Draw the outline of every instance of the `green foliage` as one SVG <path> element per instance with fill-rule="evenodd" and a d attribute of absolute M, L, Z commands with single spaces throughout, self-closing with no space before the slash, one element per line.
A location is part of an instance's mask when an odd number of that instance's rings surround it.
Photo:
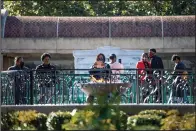
<path fill-rule="evenodd" d="M 60 111 L 56 112 L 51 112 L 48 117 L 47 120 L 46 125 L 49 131 L 50 130 L 62 130 L 62 124 L 64 123 L 68 123 L 71 119 L 72 116 L 71 116 L 70 112 L 63 112 Z"/>
<path fill-rule="evenodd" d="M 14 111 L 12 111 L 5 113 L 0 113 L 2 114 L 1 119 L 1 129 L 4 130 L 8 130 L 12 128 L 17 122 L 18 124 L 17 117 Z"/>
<path fill-rule="evenodd" d="M 179 126 L 180 131 L 181 130 L 196 130 L 196 118 L 195 120 L 196 114 L 195 113 L 189 114 L 191 113 L 188 113 L 183 116 Z"/>
<path fill-rule="evenodd" d="M 37 111 L 33 110 L 29 110 L 27 111 L 19 111 L 15 112 L 15 114 L 17 117 L 18 123 L 15 123 L 15 125 L 13 129 L 28 130 L 28 129 L 31 130 L 37 129 L 40 130 L 44 130 L 48 129 L 46 127 L 46 123 L 47 115 L 42 113 L 38 113 Z"/>
<path fill-rule="evenodd" d="M 138 116 L 139 115 L 148 115 L 146 114 L 151 115 L 155 115 L 159 116 L 163 118 L 165 118 L 167 114 L 166 111 L 162 110 L 146 110 L 139 112 Z"/>
<path fill-rule="evenodd" d="M 63 125 L 63 129 L 66 130 L 71 130 L 69 129 L 76 130 L 117 130 L 124 130 L 126 129 L 127 115 L 125 112 L 119 110 L 118 108 L 119 100 L 120 98 L 115 95 L 115 93 L 111 96 L 113 97 L 109 99 L 107 95 L 105 96 L 97 97 L 97 101 L 98 105 L 96 106 L 91 105 L 87 108 L 84 110 L 76 112 L 76 113 L 72 118 L 70 122 L 71 123 L 65 124 Z M 117 105 L 112 105 L 114 103 Z"/>
<path fill-rule="evenodd" d="M 134 1 L 113 1 L 109 0 L 105 1 L 54 1 L 40 1 L 34 0 L 32 1 L 4 1 L 4 8 L 8 10 L 10 15 L 13 16 L 137 16 L 160 15 L 194 15 L 195 11 L 194 0 L 183 0 L 163 1 L 154 0 L 152 1 L 140 1 L 142 0 Z"/>
<path fill-rule="evenodd" d="M 180 114 L 178 110 L 171 110 L 167 112 L 167 117 L 161 120 L 161 126 L 162 124 L 161 129 L 162 130 L 178 130 L 179 128 L 179 126 L 181 119 L 180 115 L 179 117 Z"/>
<path fill-rule="evenodd" d="M 38 113 L 36 116 L 36 119 L 32 120 L 30 123 L 35 127 L 36 127 L 37 130 L 47 130 L 46 122 L 47 120 L 47 115 L 42 113 Z"/>
<path fill-rule="evenodd" d="M 126 113 L 122 111 L 120 111 L 120 130 L 126 130 L 127 128 L 127 121 L 128 117 L 127 113 Z"/>
<path fill-rule="evenodd" d="M 127 129 L 130 130 L 134 129 L 136 126 L 145 125 L 151 125 L 160 126 L 161 118 L 160 116 L 147 114 L 145 115 L 136 115 L 128 117 L 127 125 Z"/>
<path fill-rule="evenodd" d="M 103 118 L 101 119 L 99 116 L 101 115 L 90 110 L 82 110 L 77 112 L 76 113 L 72 118 L 70 122 L 71 123 L 65 123 L 62 128 L 65 130 L 116 130 L 115 125 L 114 125 L 110 122 L 112 121 L 111 119 Z"/>
<path fill-rule="evenodd" d="M 30 110 L 26 111 L 18 111 L 14 113 L 18 116 L 17 120 L 18 118 L 19 124 L 23 124 L 24 123 L 30 124 L 32 120 L 33 121 L 36 120 L 37 114 L 38 113 L 34 110 Z"/>
<path fill-rule="evenodd" d="M 160 127 L 159 126 L 151 125 L 139 125 L 141 126 L 136 126 L 132 129 L 135 130 L 157 130 L 155 131 L 160 130 Z"/>
<path fill-rule="evenodd" d="M 46 130 L 46 123 L 47 115 L 46 115 L 42 113 L 37 113 L 37 112 L 33 110 L 30 110 L 26 111 L 19 111 L 13 112 L 13 111 L 2 114 L 2 119 L 1 123 L 3 131 L 4 130 L 36 130 Z"/>
<path fill-rule="evenodd" d="M 180 115 L 180 112 L 177 110 L 170 110 L 167 112 L 167 116 L 178 115 L 176 116 Z"/>
<path fill-rule="evenodd" d="M 33 125 L 29 125 L 26 123 L 21 124 L 20 126 L 18 125 L 13 125 L 15 126 L 11 129 L 13 130 L 37 130 Z"/>
<path fill-rule="evenodd" d="M 62 112 L 60 111 L 56 112 L 52 112 L 48 115 L 34 111 L 35 110 L 9 112 L 7 113 L 2 113 L 2 121 L 1 119 L 2 130 L 127 130 L 169 130 L 195 130 L 195 121 L 196 113 L 188 113 L 181 117 L 178 110 L 169 110 L 167 113 L 163 110 L 146 110 L 142 111 L 136 115 L 128 117 L 126 113 L 118 109 L 118 106 L 112 106 L 107 103 L 106 105 L 93 106 L 93 107 L 78 111 L 74 110 L 72 113 L 68 112 Z"/>

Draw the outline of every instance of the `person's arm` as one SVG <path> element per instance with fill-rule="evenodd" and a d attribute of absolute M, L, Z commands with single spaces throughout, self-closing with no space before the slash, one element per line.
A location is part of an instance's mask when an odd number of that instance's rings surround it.
<path fill-rule="evenodd" d="M 163 69 L 164 69 L 164 67 L 162 59 L 160 57 L 160 68 Z"/>
<path fill-rule="evenodd" d="M 8 71 L 13 70 L 15 70 L 13 66 L 12 66 L 7 69 Z"/>
<path fill-rule="evenodd" d="M 140 62 L 137 62 L 136 67 L 138 70 L 137 69 L 138 75 L 142 74 L 142 69 L 141 71 L 142 68 Z"/>
<path fill-rule="evenodd" d="M 124 72 L 124 68 L 123 64 L 119 64 L 121 65 L 121 69 L 123 70 L 120 70 L 120 73 L 123 74 Z"/>
<path fill-rule="evenodd" d="M 10 71 L 8 70 L 12 70 L 12 68 L 10 66 L 7 70 Z"/>

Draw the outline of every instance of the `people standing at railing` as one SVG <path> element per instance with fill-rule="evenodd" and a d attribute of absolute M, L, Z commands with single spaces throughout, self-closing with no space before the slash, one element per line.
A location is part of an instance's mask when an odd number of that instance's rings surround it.
<path fill-rule="evenodd" d="M 28 76 L 28 69 L 25 65 L 24 67 L 24 61 L 23 57 L 19 56 L 16 56 L 14 59 L 14 65 L 8 68 L 8 71 L 15 70 L 16 70 L 18 74 L 16 75 L 19 77 L 15 77 L 15 83 L 16 81 L 15 86 L 16 84 L 15 88 L 16 86 L 14 93 L 15 91 L 15 104 L 26 104 L 27 101 L 26 96 L 27 91 L 27 87 L 25 86 L 28 86 L 24 83 L 26 83 L 25 79 L 26 80 Z"/>
<path fill-rule="evenodd" d="M 116 61 L 117 58 L 115 54 L 111 54 L 109 58 L 110 60 L 110 67 L 112 71 L 112 74 L 115 74 L 111 76 L 113 77 L 111 78 L 112 82 L 119 82 L 120 80 L 120 75 L 117 74 L 121 74 L 125 71 L 123 70 L 124 68 L 123 64 L 120 63 Z"/>
<path fill-rule="evenodd" d="M 91 81 L 96 82 L 101 82 L 105 83 L 104 82 L 109 80 L 111 75 L 110 66 L 109 64 L 105 63 L 105 55 L 101 53 L 97 55 L 95 63 L 94 63 L 89 72 L 89 73 L 91 76 Z M 92 103 L 94 99 L 94 96 L 87 96 L 87 103 Z"/>
<path fill-rule="evenodd" d="M 172 102 L 175 103 L 181 103 L 185 102 L 184 98 L 185 98 L 184 94 L 187 93 L 187 89 L 185 89 L 187 84 L 185 84 L 187 77 L 188 72 L 186 71 L 186 67 L 184 63 L 181 60 L 180 56 L 179 56 L 175 54 L 174 54 L 171 59 L 171 61 L 175 63 L 174 70 L 172 73 L 173 77 L 173 85 L 174 87 L 172 93 Z"/>
<path fill-rule="evenodd" d="M 40 85 L 38 85 L 40 89 L 39 88 L 40 92 L 40 102 L 43 103 L 49 103 L 47 102 L 51 101 L 52 97 L 54 97 L 55 89 L 56 70 L 55 66 L 51 65 L 50 61 L 51 59 L 51 55 L 47 53 L 45 53 L 41 55 L 41 58 L 42 64 L 37 66 L 36 69 L 36 78 L 37 78 L 39 82 L 38 84 Z"/>
<path fill-rule="evenodd" d="M 148 55 L 147 53 L 143 53 L 141 57 L 141 60 L 137 62 L 136 67 L 138 74 L 138 84 L 140 88 L 140 92 L 142 96 L 141 95 L 142 99 L 142 102 L 144 102 L 148 99 L 146 99 L 149 94 L 149 81 L 151 78 L 150 74 L 151 74 L 150 68 L 151 70 L 151 65 L 149 61 Z M 144 90 L 141 89 L 143 88 Z"/>
<path fill-rule="evenodd" d="M 156 102 L 160 103 L 161 101 L 162 103 L 162 91 L 161 84 L 162 86 L 161 79 L 161 78 L 164 72 L 163 73 L 164 66 L 162 60 L 159 56 L 156 55 L 156 49 L 152 48 L 150 49 L 149 50 L 149 56 L 151 60 L 150 61 L 152 71 L 153 75 L 153 78 L 154 82 L 152 82 L 156 85 L 154 85 L 155 89 L 155 96 Z"/>

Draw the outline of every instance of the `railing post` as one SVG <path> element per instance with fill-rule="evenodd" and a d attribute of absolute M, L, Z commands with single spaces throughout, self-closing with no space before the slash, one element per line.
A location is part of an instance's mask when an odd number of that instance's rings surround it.
<path fill-rule="evenodd" d="M 138 70 L 136 68 L 136 104 L 137 104 L 141 103 L 139 102 L 140 94 L 139 88 L 138 79 L 139 78 L 138 75 Z"/>
<path fill-rule="evenodd" d="M 57 86 L 56 82 L 57 84 L 56 73 L 57 72 L 55 68 L 55 72 L 54 76 L 55 74 L 54 79 L 54 95 L 55 99 L 54 97 L 55 103 L 56 106 L 56 96 L 57 98 L 56 91 L 56 84 Z"/>
<path fill-rule="evenodd" d="M 30 104 L 33 105 L 33 71 L 31 69 L 30 74 Z"/>
<path fill-rule="evenodd" d="M 165 89 L 163 81 L 164 69 L 161 71 L 161 86 L 160 84 L 161 92 L 161 101 L 163 105 L 165 100 L 164 95 L 164 87 Z"/>

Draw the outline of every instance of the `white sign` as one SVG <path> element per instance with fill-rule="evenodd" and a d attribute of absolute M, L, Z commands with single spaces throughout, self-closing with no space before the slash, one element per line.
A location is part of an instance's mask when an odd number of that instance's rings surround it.
<path fill-rule="evenodd" d="M 117 58 L 118 59 L 116 60 L 121 59 L 122 64 L 123 64 L 125 69 L 136 68 L 136 64 L 140 59 L 143 52 L 144 54 L 144 51 L 142 50 L 123 50 L 117 47 L 105 46 L 103 47 L 98 48 L 95 50 L 77 50 L 73 51 L 74 61 L 74 65 L 75 69 L 88 69 L 93 65 L 96 60 L 96 56 L 100 53 L 102 53 L 104 54 L 106 58 L 106 62 L 109 62 L 109 58 L 110 54 L 116 54 Z M 85 74 L 89 72 L 87 71 L 77 71 L 74 73 L 79 73 L 79 74 L 83 73 Z"/>

